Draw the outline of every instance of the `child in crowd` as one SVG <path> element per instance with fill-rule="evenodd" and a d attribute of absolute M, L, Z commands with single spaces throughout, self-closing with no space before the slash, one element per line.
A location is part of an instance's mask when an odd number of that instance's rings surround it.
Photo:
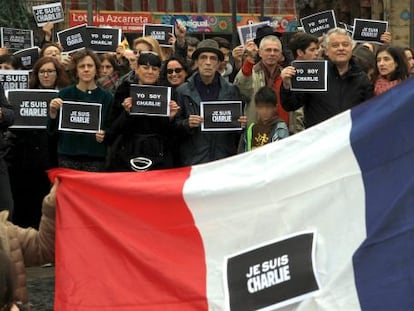
<path fill-rule="evenodd" d="M 265 86 L 259 89 L 254 97 L 257 119 L 256 123 L 251 123 L 242 136 L 240 140 L 239 149 L 239 153 L 249 151 L 262 146 L 268 143 L 282 139 L 290 135 L 289 133 L 287 125 L 284 121 L 280 119 L 277 113 L 277 96 L 276 91 L 272 88 Z"/>

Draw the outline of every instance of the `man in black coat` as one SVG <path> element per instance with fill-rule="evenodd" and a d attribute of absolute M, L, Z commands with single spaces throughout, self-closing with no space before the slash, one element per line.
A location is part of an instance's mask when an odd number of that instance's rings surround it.
<path fill-rule="evenodd" d="M 352 40 L 349 34 L 346 30 L 340 28 L 330 29 L 324 40 L 325 52 L 328 59 L 328 70 L 327 74 L 328 84 L 328 88 L 326 92 L 293 92 L 290 90 L 291 84 L 291 79 L 296 73 L 295 67 L 290 66 L 286 67 L 281 74 L 283 81 L 281 88 L 281 103 L 285 110 L 292 111 L 303 107 L 304 111 L 304 123 L 306 128 L 310 127 L 363 102 L 373 96 L 373 86 L 364 72 L 358 68 L 352 58 Z"/>
<path fill-rule="evenodd" d="M 209 162 L 227 157 L 237 153 L 237 148 L 241 132 L 224 131 L 220 132 L 204 132 L 200 130 L 200 126 L 203 120 L 200 114 L 200 102 L 205 101 L 236 101 L 241 100 L 238 88 L 225 81 L 217 71 L 220 63 L 225 57 L 219 48 L 217 42 L 210 39 L 206 39 L 199 44 L 192 56 L 197 65 L 198 69 L 188 80 L 177 89 L 177 104 L 181 107 L 175 119 L 176 127 L 179 134 L 179 151 L 180 165 L 185 166 Z M 248 119 L 244 116 L 240 116 L 239 121 L 242 127 L 246 125 Z"/>

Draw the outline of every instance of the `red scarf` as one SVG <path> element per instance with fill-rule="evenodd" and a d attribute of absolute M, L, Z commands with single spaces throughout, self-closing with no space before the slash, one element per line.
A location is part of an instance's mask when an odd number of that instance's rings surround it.
<path fill-rule="evenodd" d="M 375 82 L 374 94 L 376 95 L 380 95 L 401 82 L 401 80 L 396 80 L 390 81 L 382 77 L 378 77 Z"/>

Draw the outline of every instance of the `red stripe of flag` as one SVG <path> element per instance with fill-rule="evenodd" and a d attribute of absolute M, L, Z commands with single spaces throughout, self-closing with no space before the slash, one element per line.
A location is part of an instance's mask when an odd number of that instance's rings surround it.
<path fill-rule="evenodd" d="M 193 218 L 184 201 L 182 194 L 183 185 L 190 173 L 190 168 L 185 169 L 140 173 L 91 173 L 60 169 L 50 172 L 51 181 L 57 176 L 60 181 L 57 197 L 58 203 L 56 221 L 56 275 L 55 310 L 62 311 L 114 310 L 130 311 L 143 310 L 207 310 L 205 254 L 200 234 L 195 226 Z"/>

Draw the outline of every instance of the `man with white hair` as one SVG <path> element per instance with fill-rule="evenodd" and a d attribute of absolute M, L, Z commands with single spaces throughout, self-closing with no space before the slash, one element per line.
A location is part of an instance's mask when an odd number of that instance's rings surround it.
<path fill-rule="evenodd" d="M 313 126 L 329 118 L 361 103 L 373 96 L 373 87 L 365 72 L 360 69 L 352 59 L 352 39 L 347 31 L 341 28 L 337 28 L 329 30 L 324 40 L 325 54 L 328 59 L 328 70 L 327 74 L 328 84 L 328 88 L 326 92 L 291 92 L 291 78 L 297 73 L 293 66 L 289 66 L 284 69 L 281 74 L 283 82 L 280 93 L 282 106 L 289 111 L 293 111 L 303 107 L 304 111 L 304 123 L 306 128 Z"/>

